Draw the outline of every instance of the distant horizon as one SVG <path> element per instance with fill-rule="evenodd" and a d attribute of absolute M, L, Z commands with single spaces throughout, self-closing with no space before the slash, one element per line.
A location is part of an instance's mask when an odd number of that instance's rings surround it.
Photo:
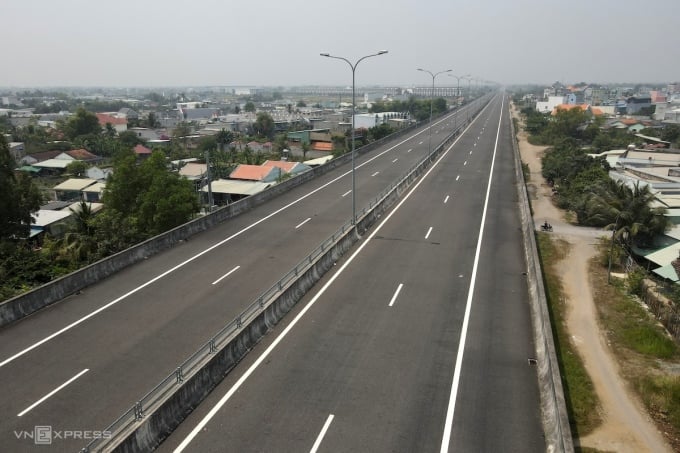
<path fill-rule="evenodd" d="M 549 2 L 541 0 L 428 0 L 394 0 L 388 4 L 359 0 L 346 0 L 341 4 L 327 0 L 311 3 L 301 0 L 250 2 L 230 2 L 206 0 L 195 6 L 178 0 L 119 0 L 114 4 L 77 0 L 57 2 L 13 2 L 3 10 L 3 25 L 0 30 L 4 62 L 0 85 L 9 89 L 101 87 L 170 87 L 241 86 L 265 87 L 316 86 L 350 86 L 355 75 L 356 86 L 427 86 L 433 82 L 430 73 L 438 75 L 434 84 L 452 86 L 444 70 L 458 76 L 469 75 L 508 86 L 550 85 L 555 81 L 589 82 L 603 84 L 661 84 L 663 80 L 680 80 L 680 59 L 675 57 L 680 45 L 680 33 L 675 33 L 680 7 L 678 0 L 649 0 L 642 5 L 633 0 Z"/>
<path fill-rule="evenodd" d="M 180 84 L 176 85 L 24 85 L 0 86 L 0 92 L 8 90 L 20 90 L 24 91 L 37 90 L 80 89 L 84 90 L 93 89 L 115 89 L 119 90 L 134 89 L 138 90 L 183 89 L 207 89 L 252 88 L 260 89 L 320 88 L 341 88 L 352 89 L 351 85 L 341 84 L 291 84 L 287 85 L 275 84 L 246 84 L 230 85 L 208 84 Z M 494 83 L 494 85 L 502 87 L 551 86 L 556 83 L 560 83 L 567 87 L 583 83 L 587 85 L 646 86 L 665 86 L 675 84 L 680 84 L 680 81 L 659 81 L 655 82 L 645 81 L 605 82 L 591 82 L 581 80 L 577 82 L 566 82 L 558 80 L 550 82 L 531 82 L 506 84 Z M 356 88 L 410 88 L 414 87 L 423 88 L 431 87 L 431 83 L 415 84 L 357 84 Z M 436 80 L 435 87 L 455 87 L 459 83 L 442 83 Z M 479 86 L 489 86 L 491 83 L 480 83 Z M 463 88 L 463 81 L 459 85 Z M 475 86 L 474 80 L 471 85 Z"/>

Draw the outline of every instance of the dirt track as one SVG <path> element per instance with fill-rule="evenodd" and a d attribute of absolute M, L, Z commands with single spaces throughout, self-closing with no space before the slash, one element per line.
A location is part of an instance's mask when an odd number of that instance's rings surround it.
<path fill-rule="evenodd" d="M 541 157 L 545 148 L 528 144 L 524 131 L 518 131 L 521 159 L 529 166 L 530 176 L 528 187 L 534 213 L 534 220 L 537 230 L 545 220 L 553 226 L 553 234 L 570 243 L 570 251 L 563 263 L 563 284 L 568 308 L 567 329 L 582 358 L 600 400 L 603 423 L 593 432 L 583 438 L 575 440 L 575 444 L 601 450 L 627 453 L 652 452 L 668 452 L 672 451 L 647 414 L 639 401 L 628 390 L 625 383 L 618 373 L 618 367 L 597 322 L 596 308 L 592 296 L 588 273 L 588 262 L 596 252 L 595 244 L 598 237 L 604 235 L 604 231 L 574 226 L 565 221 L 563 214 L 551 201 L 552 191 L 541 175 Z M 513 116 L 520 118 L 513 106 Z"/>

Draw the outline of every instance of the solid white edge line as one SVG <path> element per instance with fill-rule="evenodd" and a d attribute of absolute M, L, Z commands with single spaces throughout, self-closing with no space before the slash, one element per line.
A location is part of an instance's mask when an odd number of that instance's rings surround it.
<path fill-rule="evenodd" d="M 429 236 L 431 233 L 433 229 L 433 227 L 429 227 L 429 228 L 424 238 L 427 239 L 429 238 Z"/>
<path fill-rule="evenodd" d="M 312 219 L 310 218 L 308 218 L 302 222 L 296 226 L 295 225 L 295 229 L 297 229 L 304 225 L 306 223 Z"/>
<path fill-rule="evenodd" d="M 411 195 L 438 165 L 464 134 L 460 134 L 456 139 L 431 166 L 394 208 L 356 250 L 329 279 L 290 323 L 272 342 L 266 349 L 244 373 L 186 437 L 174 451 L 174 453 L 181 453 L 188 445 L 203 429 L 207 424 L 238 390 L 249 377 L 253 373 L 310 309 L 367 245 L 386 223 L 408 199 Z M 473 126 L 471 122 L 466 130 Z"/>
<path fill-rule="evenodd" d="M 87 320 L 130 296 L 198 258 L 242 234 L 290 207 L 296 204 L 352 173 L 351 169 L 297 199 L 285 205 L 228 237 L 191 257 L 159 275 L 88 314 L 11 356 L 0 363 L 1 368 L 36 348 L 68 331 Z M 426 128 L 406 138 L 402 141 L 360 164 L 355 168 L 360 168 L 428 130 Z"/>
<path fill-rule="evenodd" d="M 212 285 L 215 285 L 225 278 L 227 277 L 240 268 L 240 265 L 238 265 L 224 275 L 212 283 Z"/>
<path fill-rule="evenodd" d="M 449 447 L 456 401 L 460 379 L 463 358 L 472 303 L 481 248 L 483 240 L 484 230 L 485 223 L 491 188 L 500 132 L 503 114 L 504 100 L 503 95 L 495 146 L 492 158 L 487 187 L 486 194 L 480 227 L 480 233 L 478 238 L 468 294 L 466 304 L 463 322 L 456 360 L 447 412 L 441 446 L 440 453 L 448 453 Z"/>
<path fill-rule="evenodd" d="M 17 415 L 19 418 L 46 400 L 71 383 L 87 372 L 89 371 L 89 369 L 85 369 L 80 372 L 49 393 Z"/>
<path fill-rule="evenodd" d="M 403 285 L 404 284 L 400 283 L 397 288 L 390 301 L 388 305 L 390 307 L 392 307 L 396 300 L 400 292 L 403 287 Z"/>
<path fill-rule="evenodd" d="M 334 418 L 334 414 L 330 414 L 327 419 L 322 428 L 315 442 L 310 451 L 310 453 L 316 453 L 328 429 Z"/>

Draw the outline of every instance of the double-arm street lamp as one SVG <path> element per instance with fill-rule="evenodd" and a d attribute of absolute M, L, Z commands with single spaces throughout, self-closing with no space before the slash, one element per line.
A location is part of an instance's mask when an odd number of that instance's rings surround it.
<path fill-rule="evenodd" d="M 470 83 L 473 78 L 471 75 L 461 77 L 468 81 L 468 96 L 467 103 L 469 103 L 471 99 L 471 90 Z M 467 112 L 467 118 L 469 122 L 469 107 L 468 105 Z"/>
<path fill-rule="evenodd" d="M 449 69 L 434 73 L 428 70 L 420 68 L 417 68 L 418 71 L 425 72 L 431 75 L 432 79 L 432 86 L 430 106 L 429 134 L 429 154 L 431 154 L 432 150 L 431 144 L 432 128 L 433 104 L 434 100 L 434 84 L 436 76 L 445 73 L 452 72 L 452 69 Z"/>
<path fill-rule="evenodd" d="M 469 74 L 461 76 L 457 76 L 452 74 L 449 74 L 449 76 L 457 79 L 456 100 L 456 108 L 457 110 L 459 106 L 458 102 L 461 94 L 460 93 L 460 79 L 463 79 L 470 76 Z M 456 129 L 458 112 L 457 111 L 454 117 L 454 130 Z"/>
<path fill-rule="evenodd" d="M 356 218 L 355 171 L 355 115 L 356 111 L 355 106 L 355 73 L 357 65 L 363 60 L 367 58 L 382 55 L 389 52 L 386 50 L 381 50 L 376 53 L 364 56 L 360 58 L 353 64 L 347 58 L 332 55 L 328 53 L 320 53 L 321 56 L 345 61 L 350 67 L 352 71 L 352 111 L 351 134 L 352 186 L 352 225 L 356 225 Z"/>

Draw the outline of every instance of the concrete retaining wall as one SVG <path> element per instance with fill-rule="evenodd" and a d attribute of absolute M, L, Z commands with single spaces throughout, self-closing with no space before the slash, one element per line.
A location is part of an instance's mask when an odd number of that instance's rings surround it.
<path fill-rule="evenodd" d="M 536 354 L 543 426 L 546 444 L 546 451 L 555 452 L 573 453 L 574 449 L 566 405 L 547 303 L 540 262 L 537 249 L 533 220 L 530 208 L 514 126 L 511 120 L 511 135 L 514 151 L 517 186 L 526 261 L 528 273 L 527 277 Z"/>

